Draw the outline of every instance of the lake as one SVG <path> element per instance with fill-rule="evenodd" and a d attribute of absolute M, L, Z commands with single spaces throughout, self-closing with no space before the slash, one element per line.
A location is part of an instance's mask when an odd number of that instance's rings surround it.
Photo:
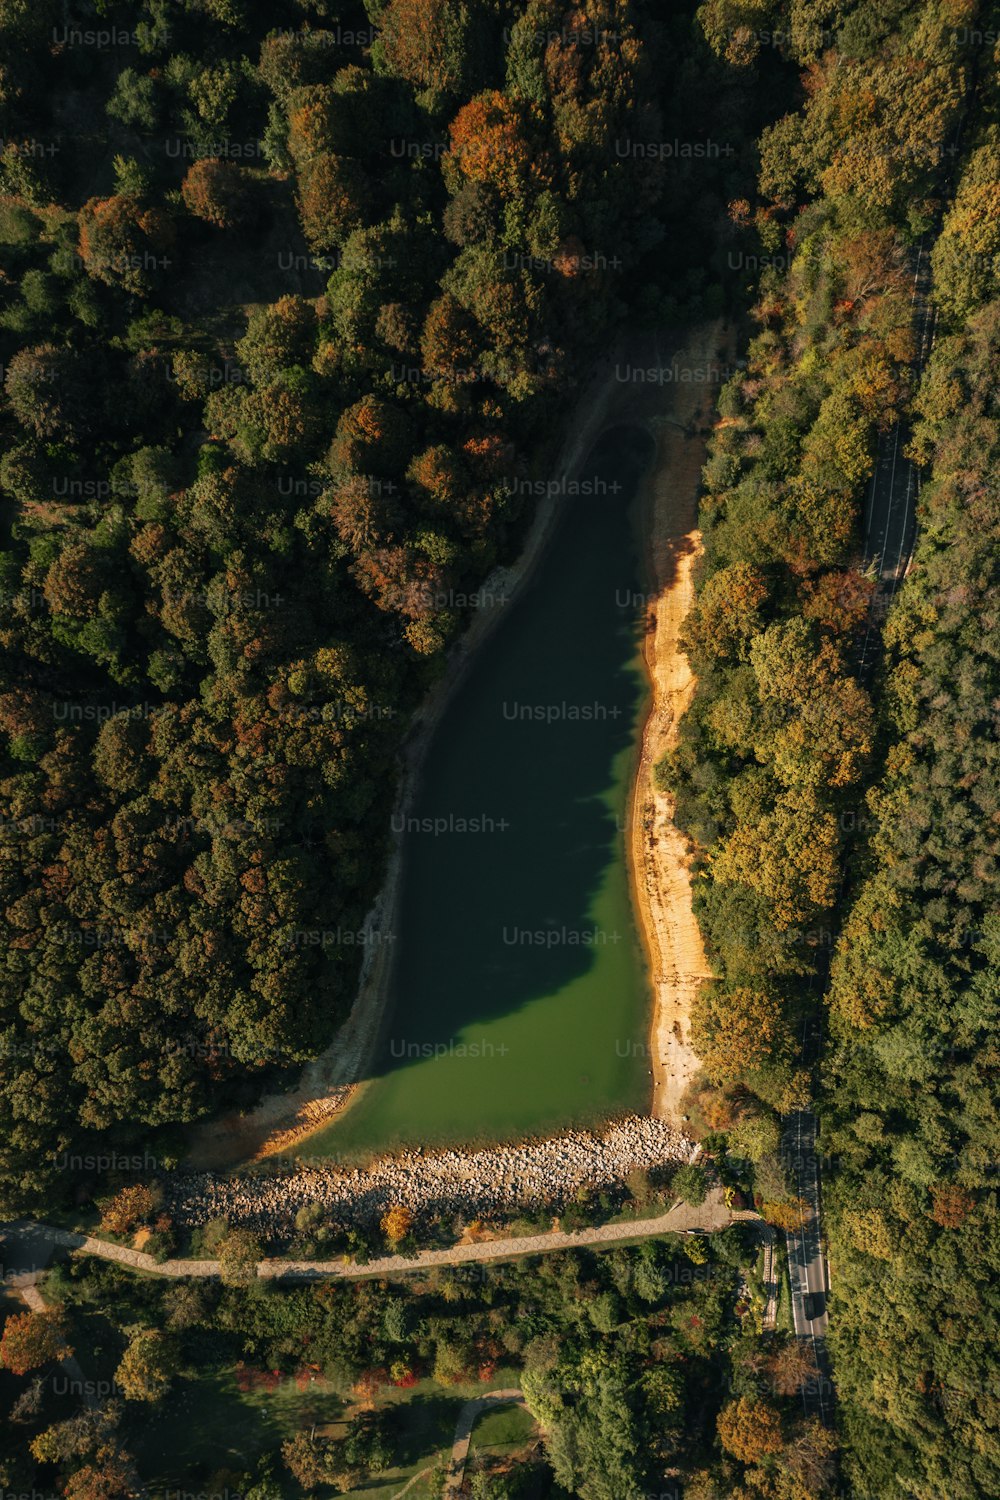
<path fill-rule="evenodd" d="M 484 644 L 434 734 L 405 836 L 404 876 L 389 1017 L 373 1074 L 341 1117 L 307 1143 L 309 1154 L 357 1159 L 398 1146 L 481 1143 L 597 1123 L 621 1112 L 648 1110 L 652 1091 L 647 1052 L 652 987 L 631 904 L 625 826 L 649 690 L 641 654 L 642 601 L 640 479 L 652 454 L 652 440 L 638 429 L 616 428 L 601 439 L 579 473 L 589 492 L 565 497 L 560 525 L 526 590 L 506 606 L 503 620 Z"/>

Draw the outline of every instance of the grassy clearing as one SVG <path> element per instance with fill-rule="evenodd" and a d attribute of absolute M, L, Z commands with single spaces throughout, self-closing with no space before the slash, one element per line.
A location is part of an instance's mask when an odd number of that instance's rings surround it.
<path fill-rule="evenodd" d="M 180 1380 L 158 1408 L 135 1416 L 127 1438 L 153 1500 L 181 1487 L 201 1492 L 227 1470 L 237 1473 L 251 1467 L 264 1453 L 277 1451 L 284 1440 L 306 1425 L 333 1436 L 338 1436 L 359 1406 L 351 1394 L 320 1378 L 309 1384 L 286 1378 L 269 1389 L 261 1385 L 243 1389 L 233 1368 L 208 1371 L 194 1380 Z M 441 1466 L 449 1457 L 458 1414 L 467 1399 L 510 1384 L 514 1378 L 510 1370 L 499 1373 L 491 1382 L 443 1387 L 428 1378 L 407 1389 L 385 1388 L 375 1398 L 376 1407 L 397 1409 L 396 1463 L 354 1494 L 385 1499 L 413 1479 L 407 1500 L 427 1500 L 440 1494 Z M 286 1471 L 282 1474 L 288 1495 L 299 1493 Z"/>
<path fill-rule="evenodd" d="M 207 1372 L 195 1380 L 178 1381 L 160 1406 L 137 1417 L 128 1437 L 142 1474 L 153 1491 L 199 1481 L 225 1468 L 245 1469 L 309 1421 L 324 1427 L 342 1414 L 344 1403 L 340 1394 L 326 1383 L 301 1389 L 294 1380 L 284 1380 L 273 1390 L 241 1390 L 234 1369 Z"/>
<path fill-rule="evenodd" d="M 509 1457 L 521 1452 L 531 1441 L 535 1433 L 535 1423 L 530 1413 L 523 1407 L 512 1403 L 484 1414 L 476 1424 L 472 1436 L 470 1448 L 470 1462 L 476 1458 L 491 1457 Z"/>

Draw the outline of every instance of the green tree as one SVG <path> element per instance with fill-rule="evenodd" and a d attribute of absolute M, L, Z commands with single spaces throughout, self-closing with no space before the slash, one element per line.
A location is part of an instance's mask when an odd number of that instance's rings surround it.
<path fill-rule="evenodd" d="M 107 113 L 127 126 L 150 132 L 156 127 L 160 108 L 157 87 L 154 78 L 147 74 L 140 74 L 134 68 L 126 67 L 118 74 L 113 91 L 107 105 Z"/>
<path fill-rule="evenodd" d="M 685 1164 L 675 1173 L 672 1183 L 673 1191 L 686 1203 L 693 1206 L 699 1206 L 706 1200 L 707 1188 L 704 1171 L 695 1164 Z"/>
<path fill-rule="evenodd" d="M 234 1228 L 228 1232 L 219 1249 L 220 1276 L 226 1285 L 243 1286 L 257 1280 L 258 1264 L 262 1258 L 263 1250 L 259 1240 L 249 1231 Z"/>
<path fill-rule="evenodd" d="M 177 1370 L 177 1353 L 169 1336 L 157 1329 L 142 1329 L 134 1331 L 116 1371 L 116 1382 L 126 1399 L 154 1404 L 160 1401 L 166 1393 Z"/>

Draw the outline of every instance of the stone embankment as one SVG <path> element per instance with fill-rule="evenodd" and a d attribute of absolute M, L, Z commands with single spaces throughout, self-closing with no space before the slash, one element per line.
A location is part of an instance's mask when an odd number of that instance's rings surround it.
<path fill-rule="evenodd" d="M 287 1174 L 275 1170 L 237 1175 L 194 1174 L 175 1181 L 170 1209 L 177 1224 L 194 1226 L 222 1216 L 232 1226 L 246 1227 L 271 1238 L 289 1233 L 299 1209 L 317 1204 L 328 1221 L 343 1225 L 375 1223 L 391 1205 L 404 1204 L 419 1218 L 458 1213 L 470 1219 L 542 1208 L 557 1209 L 573 1199 L 581 1189 L 606 1189 L 622 1184 L 633 1171 L 661 1168 L 690 1160 L 692 1143 L 660 1119 L 632 1116 L 610 1125 L 601 1133 L 571 1132 L 552 1138 L 478 1151 L 415 1152 L 379 1159 L 366 1168 L 352 1169 L 329 1164 L 291 1166 Z"/>

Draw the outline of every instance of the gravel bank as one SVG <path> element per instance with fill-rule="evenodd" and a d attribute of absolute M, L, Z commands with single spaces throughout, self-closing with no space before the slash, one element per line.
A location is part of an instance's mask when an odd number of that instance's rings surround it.
<path fill-rule="evenodd" d="M 414 1152 L 380 1159 L 362 1170 L 320 1164 L 229 1176 L 204 1173 L 183 1177 L 173 1184 L 171 1212 L 178 1225 L 195 1226 L 217 1216 L 270 1237 L 289 1233 L 298 1209 L 311 1204 L 321 1205 L 330 1221 L 343 1225 L 375 1223 L 391 1204 L 405 1204 L 418 1218 L 454 1212 L 473 1217 L 547 1207 L 558 1209 L 583 1187 L 602 1189 L 621 1184 L 631 1172 L 689 1161 L 693 1144 L 662 1120 L 631 1115 L 598 1133 L 571 1132 L 544 1140 L 477 1151 Z"/>

